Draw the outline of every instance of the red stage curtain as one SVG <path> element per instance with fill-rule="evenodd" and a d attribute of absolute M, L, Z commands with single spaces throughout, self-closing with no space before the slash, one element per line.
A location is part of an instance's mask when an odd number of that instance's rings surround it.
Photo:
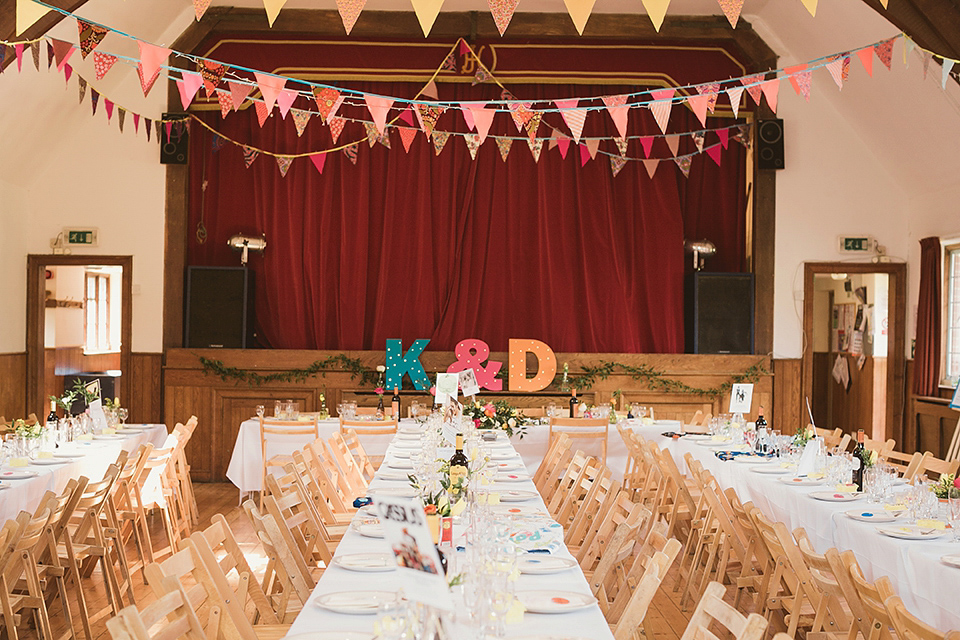
<path fill-rule="evenodd" d="M 421 132 L 405 154 L 397 129 L 390 129 L 391 150 L 361 142 L 355 166 L 342 152 L 329 153 L 322 176 L 307 158 L 296 159 L 282 178 L 274 157 L 259 155 L 248 170 L 238 147 L 230 144 L 215 152 L 212 135 L 194 122 L 191 129 L 190 265 L 237 265 L 239 258 L 224 245 L 231 233 L 266 234 L 266 254 L 251 257 L 250 266 L 257 274 L 257 323 L 260 343 L 273 348 L 336 349 L 383 349 L 387 338 L 431 339 L 431 349 L 450 349 L 469 336 L 487 341 L 493 350 L 505 350 L 510 337 L 542 339 L 558 352 L 683 352 L 683 237 L 709 237 L 720 249 L 711 270 L 740 270 L 744 253 L 743 229 L 745 150 L 732 140 L 719 168 L 704 153 L 694 158 L 689 178 L 684 178 L 671 159 L 663 161 L 652 180 L 641 162 L 631 162 L 614 178 L 608 154 L 581 165 L 578 147 L 572 144 L 565 160 L 545 143 L 537 164 L 524 139 L 515 140 L 505 163 L 493 138 L 486 141 L 473 161 L 461 136 L 451 136 L 439 157 Z M 315 117 L 299 139 L 289 116 L 282 121 L 277 110 L 261 129 L 252 108 L 225 117 L 206 111 L 200 117 L 230 139 L 279 153 L 301 153 L 333 147 L 328 128 Z M 601 86 L 524 85 L 524 100 L 621 93 L 635 88 Z M 490 100 L 490 86 L 443 85 L 443 100 Z M 387 95 L 414 95 L 419 86 L 385 83 L 351 83 L 351 88 Z M 648 109 L 632 109 L 629 135 L 659 134 Z M 615 128 L 604 111 L 589 114 L 583 136 L 615 135 Z M 700 124 L 686 108 L 674 106 L 670 132 L 700 130 Z M 441 116 L 437 130 L 466 132 L 462 116 L 455 110 Z M 490 135 L 519 135 L 509 115 L 497 114 Z M 365 137 L 360 123 L 347 122 L 340 144 Z M 567 131 L 558 113 L 546 114 L 538 135 L 549 135 L 547 125 Z M 344 105 L 339 115 L 370 120 L 365 109 Z M 202 215 L 209 237 L 202 245 L 191 236 Z M 651 157 L 669 156 L 666 142 L 658 137 Z M 628 156 L 644 157 L 639 141 L 631 139 Z M 696 150 L 690 136 L 683 136 L 680 153 Z M 733 121 L 710 118 L 709 127 L 727 126 Z M 617 153 L 613 141 L 604 141 L 600 150 Z M 709 133 L 705 144 L 717 144 L 716 134 Z"/>
<path fill-rule="evenodd" d="M 920 275 L 915 352 L 914 385 L 914 394 L 931 396 L 936 395 L 940 379 L 941 301 L 941 246 L 939 237 L 929 237 L 921 240 Z"/>

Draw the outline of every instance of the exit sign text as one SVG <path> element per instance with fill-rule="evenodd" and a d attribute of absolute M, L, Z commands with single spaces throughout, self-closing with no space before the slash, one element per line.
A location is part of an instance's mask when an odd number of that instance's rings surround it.
<path fill-rule="evenodd" d="M 98 229 L 85 228 L 87 229 L 63 229 L 63 235 L 65 242 L 68 246 L 98 246 Z"/>
<path fill-rule="evenodd" d="M 866 253 L 872 251 L 875 245 L 873 237 L 869 236 L 842 236 L 838 238 L 838 250 L 842 253 Z"/>

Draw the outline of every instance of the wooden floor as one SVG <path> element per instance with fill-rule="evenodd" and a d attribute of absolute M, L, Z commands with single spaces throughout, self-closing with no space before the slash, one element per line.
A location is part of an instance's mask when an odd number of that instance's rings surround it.
<path fill-rule="evenodd" d="M 211 516 L 222 512 L 230 524 L 254 571 L 262 571 L 265 561 L 250 524 L 239 505 L 239 491 L 230 483 L 199 484 L 194 485 L 200 513 L 201 528 L 209 524 Z M 679 640 L 688 621 L 691 611 L 683 612 L 679 604 L 679 596 L 673 589 L 676 578 L 676 567 L 668 575 L 648 612 L 644 625 L 648 640 Z M 84 588 L 91 613 L 108 606 L 101 576 L 98 572 L 85 581 Z M 59 602 L 55 602 L 51 611 L 55 637 L 60 638 L 68 632 Z M 138 604 L 148 603 L 154 599 L 150 590 L 138 573 L 135 577 L 135 594 Z M 152 523 L 152 533 L 155 546 L 163 546 L 165 540 L 160 518 L 156 517 Z M 110 636 L 105 627 L 106 616 L 94 625 L 94 634 L 97 639 L 109 640 Z M 25 638 L 36 638 L 36 634 L 29 632 L 20 635 Z M 131 546 L 128 557 L 136 558 L 135 551 Z M 78 637 L 83 638 L 77 618 Z M 75 585 L 71 584 L 67 587 L 73 591 Z M 75 611 L 75 602 L 70 602 Z"/>

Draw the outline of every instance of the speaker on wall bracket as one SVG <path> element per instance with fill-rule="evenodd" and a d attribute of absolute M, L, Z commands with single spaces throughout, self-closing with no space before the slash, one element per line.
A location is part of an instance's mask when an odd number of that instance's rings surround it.
<path fill-rule="evenodd" d="M 750 273 L 710 273 L 697 271 L 687 274 L 685 290 L 685 330 L 686 352 L 697 354 L 754 354 L 754 275 Z"/>
<path fill-rule="evenodd" d="M 185 294 L 185 315 L 184 348 L 255 348 L 254 322 L 254 273 L 243 267 L 222 267 L 188 266 Z"/>
<path fill-rule="evenodd" d="M 186 121 L 186 114 L 178 113 L 162 113 L 160 140 L 160 164 L 175 164 L 186 165 L 188 161 L 189 133 Z M 170 123 L 169 135 L 167 129 L 167 123 Z"/>
<path fill-rule="evenodd" d="M 758 168 L 768 170 L 780 170 L 785 168 L 784 147 L 784 129 L 783 120 L 778 118 L 757 120 L 757 140 Z"/>

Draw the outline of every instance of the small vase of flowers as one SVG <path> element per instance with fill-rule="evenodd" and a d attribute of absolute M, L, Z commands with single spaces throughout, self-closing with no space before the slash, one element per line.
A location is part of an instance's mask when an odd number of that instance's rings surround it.
<path fill-rule="evenodd" d="M 526 432 L 526 426 L 530 420 L 519 410 L 502 400 L 484 403 L 477 401 L 465 404 L 463 408 L 463 415 L 473 420 L 477 429 L 500 429 L 506 431 L 509 438 L 516 434 L 522 439 Z"/>
<path fill-rule="evenodd" d="M 945 474 L 940 477 L 940 481 L 933 485 L 933 490 L 938 499 L 946 500 L 959 494 L 952 492 L 960 492 L 960 478 L 955 474 Z"/>

